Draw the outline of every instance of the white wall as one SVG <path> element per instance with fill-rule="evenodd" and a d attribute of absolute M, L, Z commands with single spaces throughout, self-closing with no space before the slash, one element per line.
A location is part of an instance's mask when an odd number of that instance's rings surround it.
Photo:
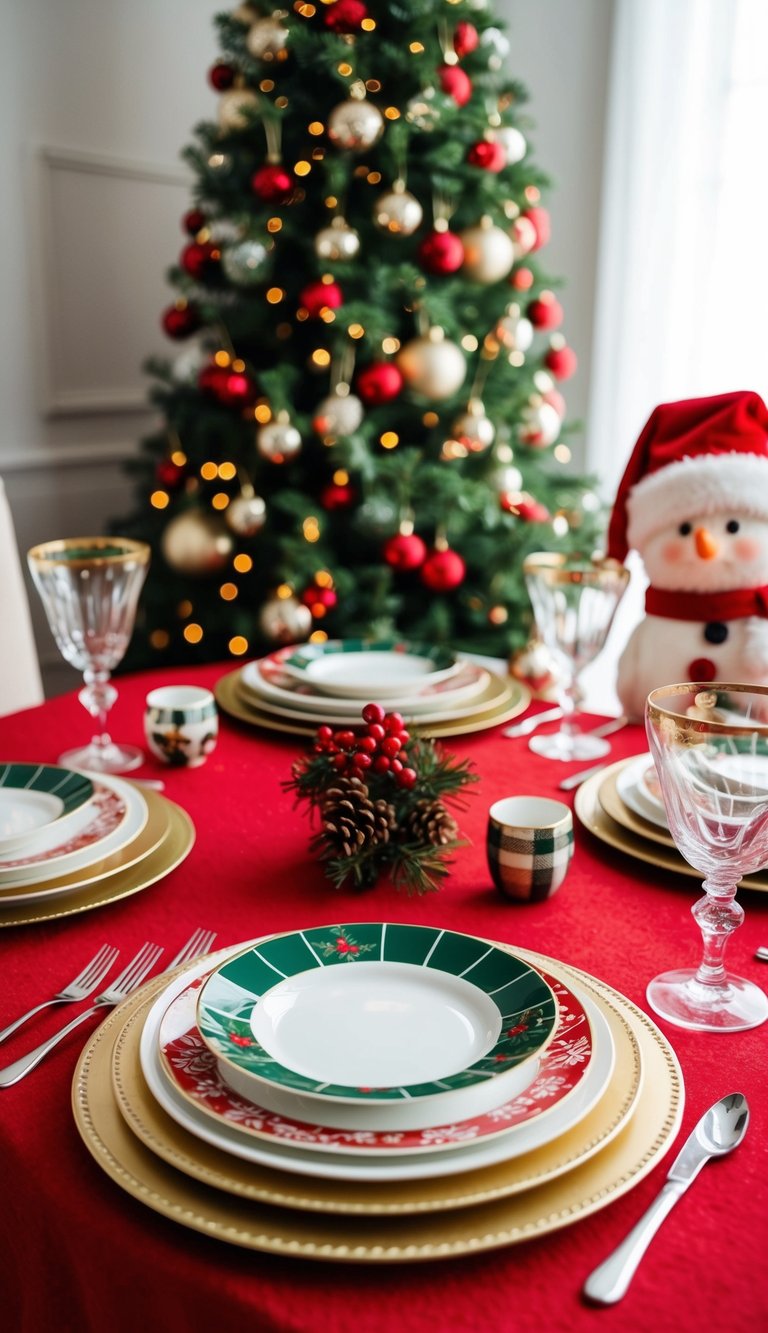
<path fill-rule="evenodd" d="M 213 114 L 216 99 L 205 76 L 218 50 L 211 18 L 225 5 L 215 0 L 0 0 L 0 156 L 4 164 L 0 235 L 0 461 L 22 551 L 46 537 L 102 530 L 107 519 L 132 506 L 131 485 L 119 466 L 151 424 L 139 363 L 155 349 L 168 352 L 157 318 L 170 297 L 163 275 L 184 242 L 179 223 L 189 198 L 179 154 L 196 122 Z M 566 334 L 580 355 L 580 371 L 566 388 L 571 417 L 586 417 L 607 59 L 613 0 L 500 0 L 499 9 L 512 22 L 510 68 L 531 90 L 530 112 L 539 126 L 531 138 L 537 161 L 556 185 L 548 199 L 555 233 L 545 258 L 552 273 L 565 278 Z M 59 660 L 33 591 L 31 598 L 48 692 L 75 684 L 75 676 Z"/>

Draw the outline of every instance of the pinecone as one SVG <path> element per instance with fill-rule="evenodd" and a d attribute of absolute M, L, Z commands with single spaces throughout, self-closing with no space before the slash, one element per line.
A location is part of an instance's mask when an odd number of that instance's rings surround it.
<path fill-rule="evenodd" d="M 365 783 L 360 778 L 341 776 L 333 787 L 327 789 L 322 799 L 321 809 L 322 831 L 318 836 L 323 848 L 321 854 L 324 859 L 341 856 L 349 857 L 363 850 L 386 844 L 396 823 L 394 806 L 382 799 L 373 800 Z"/>
<path fill-rule="evenodd" d="M 422 798 L 418 800 L 410 811 L 404 825 L 405 838 L 421 846 L 431 844 L 438 847 L 447 845 L 457 838 L 459 831 L 457 822 L 439 799 Z"/>

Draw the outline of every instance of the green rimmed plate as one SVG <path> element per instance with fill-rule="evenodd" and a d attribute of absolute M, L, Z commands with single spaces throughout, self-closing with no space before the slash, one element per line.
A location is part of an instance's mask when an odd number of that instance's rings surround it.
<path fill-rule="evenodd" d="M 273 937 L 226 962 L 208 979 L 199 997 L 197 1019 L 202 1037 L 218 1059 L 223 1077 L 233 1087 L 271 1110 L 342 1128 L 421 1128 L 486 1111 L 520 1092 L 536 1075 L 539 1058 L 556 1031 L 557 1007 L 551 988 L 528 963 L 478 938 L 433 927 L 377 922 L 314 928 Z"/>
<path fill-rule="evenodd" d="M 407 696 L 425 685 L 443 680 L 458 669 L 459 663 L 454 653 L 444 647 L 422 644 L 394 638 L 363 640 L 359 639 L 331 640 L 324 643 L 303 645 L 282 660 L 283 670 L 300 677 L 318 691 L 338 698 L 367 699 L 383 694 L 390 699 Z"/>
<path fill-rule="evenodd" d="M 8 762 L 0 765 L 0 856 L 5 856 L 33 844 L 36 836 L 54 827 L 62 828 L 68 817 L 79 811 L 93 796 L 93 782 L 82 773 L 55 765 Z"/>

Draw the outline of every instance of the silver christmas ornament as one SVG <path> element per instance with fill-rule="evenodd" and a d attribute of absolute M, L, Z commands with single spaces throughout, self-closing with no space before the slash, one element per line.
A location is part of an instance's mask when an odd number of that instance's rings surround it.
<path fill-rule="evenodd" d="M 380 539 L 390 535 L 396 526 L 397 508 L 393 502 L 385 497 L 371 497 L 359 506 L 353 520 L 354 527 L 361 535 L 375 539 Z"/>
<path fill-rule="evenodd" d="M 503 147 L 506 155 L 507 165 L 513 165 L 523 160 L 527 151 L 527 142 L 521 131 L 514 126 L 501 126 L 495 132 L 495 138 Z"/>
<path fill-rule="evenodd" d="M 384 129 L 384 119 L 376 106 L 366 100 L 350 99 L 337 105 L 329 114 L 327 129 L 330 140 L 336 147 L 356 152 L 364 151 L 372 146 L 377 141 Z"/>
<path fill-rule="evenodd" d="M 190 343 L 179 356 L 175 358 L 171 366 L 171 376 L 176 383 L 187 384 L 196 382 L 200 371 L 210 358 L 210 350 L 204 347 L 199 343 Z"/>
<path fill-rule="evenodd" d="M 452 435 L 470 452 L 482 452 L 492 444 L 495 437 L 495 426 L 485 414 L 484 405 L 478 400 L 472 400 L 465 411 L 452 423 Z"/>
<path fill-rule="evenodd" d="M 529 403 L 522 413 L 519 434 L 520 441 L 532 447 L 545 448 L 555 443 L 559 436 L 561 428 L 561 419 L 554 407 L 543 401 Z"/>
<path fill-rule="evenodd" d="M 513 465 L 505 464 L 499 464 L 493 468 L 488 478 L 489 484 L 494 490 L 501 494 L 518 492 L 522 489 L 523 481 L 522 474 L 518 468 Z"/>
<path fill-rule="evenodd" d="M 237 286 L 249 286 L 260 281 L 264 275 L 268 256 L 266 248 L 259 240 L 244 240 L 232 245 L 227 245 L 221 251 L 221 267 L 227 278 Z"/>
<path fill-rule="evenodd" d="M 438 327 L 433 327 L 427 336 L 418 337 L 405 344 L 397 355 L 396 362 L 409 388 L 413 391 L 429 399 L 440 400 L 448 398 L 458 391 L 465 379 L 467 366 L 464 354 L 457 345 L 444 337 L 444 331 Z"/>
<path fill-rule="evenodd" d="M 281 10 L 270 16 L 258 18 L 249 29 L 245 39 L 247 49 L 254 58 L 267 61 L 282 57 L 286 54 L 288 38 L 288 30 L 283 23 Z"/>
<path fill-rule="evenodd" d="M 489 69 L 494 70 L 499 70 L 510 51 L 510 41 L 501 30 L 490 26 L 482 32 L 480 38 L 480 48 L 487 53 Z"/>
<path fill-rule="evenodd" d="M 266 505 L 263 498 L 253 493 L 244 492 L 233 498 L 225 512 L 226 522 L 229 528 L 239 536 L 248 538 L 257 534 L 263 527 L 266 520 Z"/>
<path fill-rule="evenodd" d="M 183 511 L 169 522 L 161 536 L 161 549 L 166 562 L 179 573 L 190 576 L 201 576 L 219 571 L 227 563 L 233 548 L 233 540 L 222 519 L 197 507 Z"/>
<path fill-rule="evenodd" d="M 244 129 L 253 123 L 253 118 L 259 107 L 259 99 L 256 93 L 246 88 L 234 88 L 224 91 L 220 96 L 218 107 L 218 123 L 221 130 L 226 132 Z"/>
<path fill-rule="evenodd" d="M 302 445 L 301 433 L 291 422 L 287 412 L 279 412 L 273 421 L 260 427 L 256 434 L 256 445 L 258 453 L 264 458 L 276 464 L 282 464 L 290 460 L 300 452 Z"/>
<path fill-rule="evenodd" d="M 420 130 L 427 132 L 433 131 L 439 125 L 445 105 L 451 100 L 434 87 L 428 87 L 411 98 L 406 106 L 405 115 L 406 120 Z"/>
<path fill-rule="evenodd" d="M 423 216 L 422 206 L 413 194 L 407 190 L 403 181 L 397 180 L 390 191 L 385 192 L 376 201 L 373 212 L 375 222 L 383 230 L 395 235 L 410 236 L 417 230 L 421 223 Z"/>
<path fill-rule="evenodd" d="M 321 259 L 333 262 L 355 259 L 360 248 L 360 240 L 358 232 L 350 227 L 344 218 L 336 217 L 331 224 L 317 233 L 314 244 L 316 253 Z"/>
<path fill-rule="evenodd" d="M 264 604 L 259 615 L 259 624 L 262 631 L 271 642 L 278 644 L 289 644 L 303 641 L 312 629 L 312 616 L 309 609 L 292 596 L 284 597 L 274 596 Z"/>
<path fill-rule="evenodd" d="M 322 400 L 315 410 L 312 426 L 321 438 L 334 438 L 351 434 L 360 426 L 364 415 L 364 407 L 360 399 L 354 394 L 331 394 Z"/>
<path fill-rule="evenodd" d="M 526 352 L 533 342 L 534 334 L 533 325 L 521 312 L 517 305 L 510 305 L 505 315 L 499 321 L 496 327 L 496 338 L 510 351 Z"/>
<path fill-rule="evenodd" d="M 460 238 L 464 246 L 465 254 L 462 272 L 467 276 L 480 283 L 489 284 L 499 281 L 511 271 L 515 257 L 513 242 L 506 232 L 491 223 L 490 219 L 484 218 L 480 223 L 461 232 Z"/>

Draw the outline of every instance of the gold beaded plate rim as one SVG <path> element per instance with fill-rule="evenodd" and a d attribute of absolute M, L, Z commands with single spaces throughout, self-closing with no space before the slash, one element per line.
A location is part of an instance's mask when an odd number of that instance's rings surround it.
<path fill-rule="evenodd" d="M 504 695 L 490 711 L 479 715 L 468 710 L 466 718 L 441 723 L 415 724 L 413 729 L 426 738 L 436 738 L 467 734 L 488 729 L 509 721 L 525 711 L 530 701 L 530 693 L 520 682 L 510 681 L 511 695 Z M 321 720 L 314 724 L 280 718 L 246 703 L 239 694 L 238 684 L 240 668 L 220 678 L 213 687 L 216 699 L 221 709 L 231 717 L 250 725 L 282 733 L 312 737 Z"/>
<path fill-rule="evenodd" d="M 601 842 L 635 859 L 669 871 L 702 881 L 703 877 L 696 869 L 687 863 L 673 845 L 665 845 L 645 833 L 640 834 L 629 822 L 629 812 L 621 822 L 615 815 L 608 813 L 603 803 L 603 784 L 615 779 L 615 775 L 627 764 L 635 760 L 620 761 L 587 780 L 578 788 L 574 804 L 574 810 L 582 825 Z M 739 888 L 768 893 L 768 876 L 752 875 L 741 880 Z"/>
<path fill-rule="evenodd" d="M 672 1145 L 682 1119 L 684 1096 L 682 1074 L 673 1049 L 647 1015 L 608 985 L 576 969 L 555 963 L 570 977 L 617 1007 L 638 1040 L 644 1072 L 637 1110 L 622 1133 L 582 1165 L 555 1180 L 513 1196 L 472 1207 L 409 1217 L 388 1218 L 310 1214 L 227 1195 L 193 1180 L 160 1160 L 135 1137 L 122 1117 L 109 1084 L 113 1037 L 125 1019 L 127 1005 L 109 1015 L 83 1051 L 74 1075 L 72 1093 L 73 1115 L 84 1144 L 102 1170 L 125 1192 L 150 1209 L 190 1229 L 247 1249 L 322 1261 L 358 1263 L 404 1263 L 456 1257 L 502 1247 L 553 1232 L 602 1209 L 645 1177 Z M 533 955 L 549 968 L 554 961 Z"/>
<path fill-rule="evenodd" d="M 158 845 L 144 857 L 123 869 L 119 869 L 88 885 L 82 889 L 74 889 L 63 898 L 4 905 L 0 904 L 0 929 L 13 926 L 33 924 L 84 912 L 142 891 L 155 883 L 173 870 L 186 858 L 195 842 L 195 828 L 188 814 L 183 809 L 159 794 L 147 791 L 147 802 L 165 812 L 167 827 Z"/>

